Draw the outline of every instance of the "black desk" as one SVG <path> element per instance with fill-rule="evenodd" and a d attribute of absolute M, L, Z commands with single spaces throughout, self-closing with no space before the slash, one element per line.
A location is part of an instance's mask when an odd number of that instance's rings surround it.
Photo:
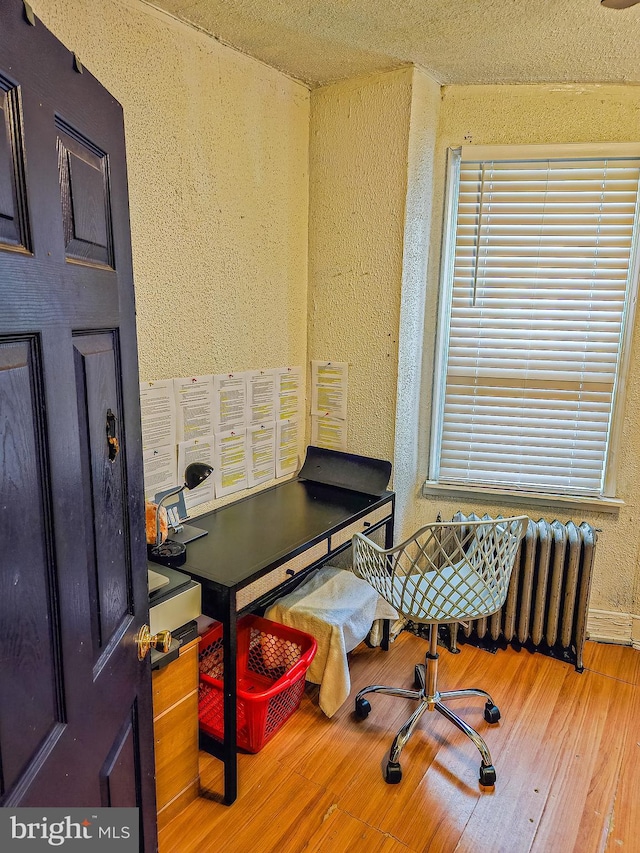
<path fill-rule="evenodd" d="M 200 747 L 224 761 L 224 802 L 231 805 L 237 797 L 236 691 L 236 622 L 239 614 L 265 606 L 297 585 L 303 576 L 349 546 L 354 533 L 384 528 L 386 548 L 393 546 L 394 492 L 385 491 L 378 497 L 330 485 L 298 479 L 285 482 L 194 519 L 196 525 L 207 530 L 209 535 L 188 543 L 187 562 L 179 569 L 202 584 L 202 610 L 204 614 L 222 622 L 224 650 L 224 742 L 220 743 L 201 731 Z"/>

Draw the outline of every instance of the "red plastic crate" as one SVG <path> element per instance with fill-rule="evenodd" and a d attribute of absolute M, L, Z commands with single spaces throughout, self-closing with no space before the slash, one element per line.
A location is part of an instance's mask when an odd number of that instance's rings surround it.
<path fill-rule="evenodd" d="M 306 673 L 316 653 L 317 643 L 309 634 L 249 613 L 237 622 L 237 746 L 255 754 L 267 743 L 299 706 L 304 690 Z M 220 741 L 224 737 L 223 709 L 223 632 L 221 623 L 216 623 L 200 640 L 199 718 L 200 728 Z"/>

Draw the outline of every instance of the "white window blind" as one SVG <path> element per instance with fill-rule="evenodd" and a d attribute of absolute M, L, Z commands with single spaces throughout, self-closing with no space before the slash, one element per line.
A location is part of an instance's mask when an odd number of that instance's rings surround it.
<path fill-rule="evenodd" d="M 637 217 L 640 158 L 464 160 L 459 163 L 457 206 L 452 207 L 455 224 L 445 345 L 445 376 L 437 427 L 436 470 L 432 477 L 443 483 L 487 485 L 575 495 L 602 495 L 604 480 Z"/>

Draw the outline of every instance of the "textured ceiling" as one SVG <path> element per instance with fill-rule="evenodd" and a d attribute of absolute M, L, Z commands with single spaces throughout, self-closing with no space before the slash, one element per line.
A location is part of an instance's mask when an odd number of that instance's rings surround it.
<path fill-rule="evenodd" d="M 603 9 L 598 0 L 155 0 L 149 3 L 288 74 L 313 86 L 415 62 L 439 83 L 640 83 L 640 5 L 624 10 Z"/>

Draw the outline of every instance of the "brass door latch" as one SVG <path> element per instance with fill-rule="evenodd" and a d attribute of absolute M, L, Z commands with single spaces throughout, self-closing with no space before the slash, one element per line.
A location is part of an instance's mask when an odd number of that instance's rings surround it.
<path fill-rule="evenodd" d="M 138 656 L 139 660 L 143 660 L 147 655 L 151 648 L 161 651 L 165 653 L 169 651 L 172 638 L 170 630 L 162 630 L 153 636 L 150 631 L 149 626 L 145 624 L 140 629 L 135 639 L 136 644 L 138 648 Z"/>

